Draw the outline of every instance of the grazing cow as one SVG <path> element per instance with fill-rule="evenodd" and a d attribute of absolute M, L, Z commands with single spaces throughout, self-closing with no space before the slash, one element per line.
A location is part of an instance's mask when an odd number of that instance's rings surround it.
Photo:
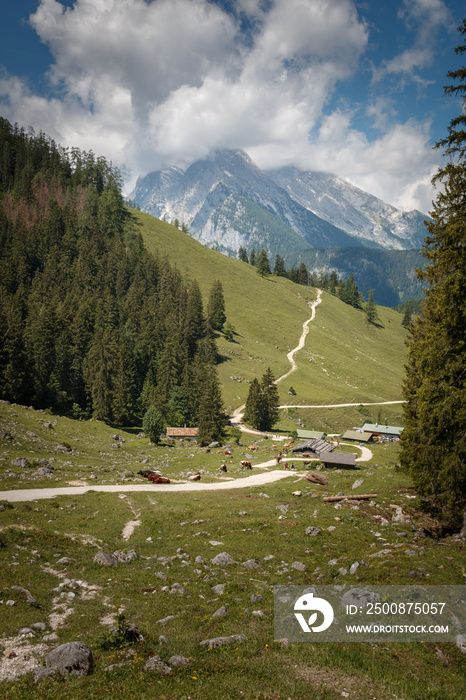
<path fill-rule="evenodd" d="M 226 464 L 222 464 L 220 468 L 220 471 L 223 472 L 227 472 L 227 469 Z"/>
<path fill-rule="evenodd" d="M 196 481 L 201 479 L 201 475 L 199 471 L 197 473 L 192 475 L 187 478 L 192 481 Z"/>
<path fill-rule="evenodd" d="M 250 462 L 248 461 L 241 461 L 240 465 L 241 467 L 241 469 L 252 469 L 252 466 Z"/>
<path fill-rule="evenodd" d="M 251 445 L 247 447 L 247 450 L 250 451 L 254 451 L 260 449 L 256 446 Z"/>
<path fill-rule="evenodd" d="M 225 450 L 224 453 L 225 455 L 230 456 L 232 455 L 232 452 L 229 450 Z"/>

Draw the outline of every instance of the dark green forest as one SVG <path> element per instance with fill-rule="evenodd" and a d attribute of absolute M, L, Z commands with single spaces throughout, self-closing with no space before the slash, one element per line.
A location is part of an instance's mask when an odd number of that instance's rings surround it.
<path fill-rule="evenodd" d="M 75 149 L 64 149 L 42 133 L 36 134 L 0 118 L 0 395 L 5 400 L 51 409 L 77 417 L 93 417 L 118 425 L 138 424 L 149 406 L 156 406 L 167 425 L 196 425 L 207 394 L 218 386 L 215 364 L 218 358 L 213 334 L 204 312 L 201 294 L 196 281 L 186 281 L 167 259 L 154 258 L 145 250 L 136 225 L 123 200 L 119 173 L 103 158 Z"/>

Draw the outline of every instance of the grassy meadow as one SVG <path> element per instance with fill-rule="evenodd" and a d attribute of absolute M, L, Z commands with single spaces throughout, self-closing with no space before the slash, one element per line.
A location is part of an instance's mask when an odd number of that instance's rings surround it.
<path fill-rule="evenodd" d="M 135 212 L 147 248 L 174 261 L 182 273 L 198 281 L 206 304 L 212 282 L 219 278 L 224 290 L 227 319 L 236 328 L 234 343 L 228 342 L 221 336 L 217 341 L 222 360 L 219 369 L 226 409 L 230 411 L 245 401 L 251 380 L 262 375 L 269 365 L 277 378 L 290 369 L 286 354 L 297 346 L 304 322 L 310 318 L 309 302 L 316 298 L 316 290 L 295 284 L 282 277 L 260 278 L 255 268 L 238 260 L 234 260 L 204 246 L 176 228 L 147 214 Z M 378 307 L 379 322 L 375 325 L 368 324 L 363 310 L 356 310 L 324 291 L 321 304 L 317 308 L 315 321 L 310 324 L 304 349 L 295 356 L 299 370 L 279 385 L 281 403 L 286 404 L 322 404 L 397 400 L 401 398 L 406 332 L 401 323 L 402 315 L 392 309 Z M 292 385 L 297 395 L 289 398 L 288 391 Z"/>
<path fill-rule="evenodd" d="M 80 640 L 92 648 L 95 672 L 86 678 L 51 678 L 34 685 L 31 673 L 0 682 L 0 694 L 10 700 L 39 697 L 79 699 L 130 694 L 136 698 L 328 698 L 463 699 L 466 658 L 453 644 L 283 644 L 273 640 L 273 586 L 280 585 L 392 583 L 460 584 L 464 583 L 464 544 L 436 537 L 434 525 L 423 515 L 408 479 L 397 471 L 398 444 L 372 445 L 372 458 L 351 470 L 327 470 L 328 487 L 301 480 L 306 467 L 294 459 L 295 471 L 279 482 L 250 488 L 208 492 L 165 493 L 162 484 L 144 492 L 90 493 L 8 503 L 0 497 L 0 601 L 3 654 L 0 658 L 0 680 L 16 661 L 6 656 L 13 647 L 18 663 L 24 656 L 41 661 L 47 651 L 63 643 Z M 159 467 L 173 482 L 186 480 L 189 473 L 202 468 L 202 483 L 250 476 L 239 469 L 239 462 L 248 455 L 253 463 L 252 474 L 276 468 L 257 467 L 275 456 L 279 442 L 243 435 L 239 445 L 227 439 L 231 457 L 184 440 L 152 447 L 134 431 L 117 431 L 126 442 L 113 448 L 115 430 L 97 421 L 77 421 L 2 402 L 0 412 L 2 436 L 1 491 L 79 484 L 147 484 L 136 472 L 145 467 Z M 190 664 L 167 675 L 143 670 L 146 661 L 156 654 L 166 661 L 176 654 L 189 659 Z M 108 569 L 93 562 L 97 551 L 137 553 L 134 560 Z M 323 502 L 324 495 L 378 493 L 375 499 L 355 505 Z M 145 639 L 134 643 L 109 630 L 121 614 L 120 625 L 135 624 Z M 209 650 L 200 646 L 200 641 L 225 635 L 246 635 L 243 642 Z M 212 560 L 219 552 L 228 552 L 236 563 L 226 566 L 213 565 Z M 22 638 L 18 631 L 43 621 L 47 630 Z M 49 477 L 36 476 L 41 458 L 55 467 Z M 393 522 L 394 506 L 401 506 L 408 522 Z M 321 528 L 321 535 L 311 538 L 304 533 L 309 524 Z M 16 456 L 27 457 L 29 467 L 10 466 Z M 29 590 L 36 600 L 32 605 L 13 586 Z M 357 446 L 344 445 L 340 449 L 361 454 Z M 73 443 L 71 452 L 63 453 L 59 446 Z M 225 617 L 211 617 L 220 608 L 226 608 Z M 228 474 L 219 474 L 220 463 L 227 463 Z M 348 573 L 355 561 L 360 564 L 355 574 Z M 250 559 L 256 560 L 252 570 L 243 565 Z M 420 527 L 432 534 L 420 537 Z"/>

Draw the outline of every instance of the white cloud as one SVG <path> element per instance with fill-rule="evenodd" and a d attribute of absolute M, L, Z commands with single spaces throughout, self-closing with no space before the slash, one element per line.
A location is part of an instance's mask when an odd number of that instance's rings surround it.
<path fill-rule="evenodd" d="M 34 95 L 14 76 L 0 81 L 0 99 L 6 118 L 40 128 L 65 145 L 76 145 L 103 154 L 118 165 L 129 167 L 136 176 L 170 163 L 191 161 L 218 146 L 242 147 L 264 168 L 294 162 L 304 167 L 333 171 L 391 202 L 408 207 L 421 206 L 419 184 L 429 179 L 433 164 L 425 125 L 393 125 L 394 113 L 383 109 L 375 99 L 367 111 L 384 131 L 373 143 L 353 127 L 351 111 L 329 113 L 328 103 L 339 83 L 355 75 L 368 46 L 369 27 L 357 14 L 354 0 L 235 0 L 233 14 L 206 0 L 76 0 L 72 8 L 64 8 L 57 0 L 42 0 L 30 21 L 42 41 L 50 48 L 54 61 L 49 75 L 54 94 L 47 98 Z M 405 0 L 405 20 L 414 21 L 418 16 L 441 17 L 441 0 Z M 385 71 L 409 71 L 430 59 L 427 46 L 419 44 L 412 53 L 383 66 Z M 248 41 L 241 31 L 248 24 Z"/>

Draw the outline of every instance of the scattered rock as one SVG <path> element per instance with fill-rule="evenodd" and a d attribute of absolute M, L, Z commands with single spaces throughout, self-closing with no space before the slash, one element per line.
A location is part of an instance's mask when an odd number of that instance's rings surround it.
<path fill-rule="evenodd" d="M 357 571 L 360 565 L 360 562 L 356 561 L 351 566 L 349 572 L 352 575 L 354 575 Z"/>
<path fill-rule="evenodd" d="M 243 562 L 242 566 L 249 569 L 256 569 L 260 567 L 260 563 L 256 560 L 254 559 L 250 559 L 244 562 Z"/>
<path fill-rule="evenodd" d="M 284 514 L 286 514 L 289 508 L 289 506 L 287 505 L 279 505 L 275 508 Z"/>
<path fill-rule="evenodd" d="M 173 667 L 177 668 L 186 666 L 190 664 L 191 660 L 183 656 L 179 655 L 174 655 L 168 660 L 168 664 Z"/>
<path fill-rule="evenodd" d="M 212 564 L 217 565 L 224 566 L 228 565 L 233 564 L 235 563 L 234 559 L 227 553 L 226 552 L 222 552 L 215 556 L 211 561 Z"/>
<path fill-rule="evenodd" d="M 17 467 L 26 468 L 30 466 L 29 463 L 28 459 L 24 458 L 16 458 L 12 460 L 11 460 L 10 464 Z"/>
<path fill-rule="evenodd" d="M 243 633 L 238 635 L 232 635 L 225 637 L 220 637 L 204 640 L 200 642 L 200 647 L 206 647 L 210 649 L 225 645 L 232 644 L 236 644 L 242 642 L 246 640 L 246 637 Z"/>
<path fill-rule="evenodd" d="M 172 615 L 170 615 L 166 617 L 157 621 L 157 624 L 165 625 L 166 624 L 172 620 L 176 618 L 176 616 Z"/>
<path fill-rule="evenodd" d="M 293 562 L 291 566 L 294 570 L 301 571 L 305 571 L 307 567 L 306 566 L 304 563 L 300 562 Z"/>
<path fill-rule="evenodd" d="M 82 677 L 89 675 L 93 670 L 93 658 L 92 653 L 88 646 L 82 642 L 71 642 L 60 646 L 46 655 L 45 660 L 47 669 L 52 669 L 63 675 L 68 674 L 76 675 Z"/>
<path fill-rule="evenodd" d="M 264 612 L 260 610 L 255 610 L 257 611 L 252 611 L 252 615 L 259 618 L 264 619 L 267 617 Z"/>
<path fill-rule="evenodd" d="M 460 634 L 455 637 L 455 643 L 462 653 L 466 653 L 466 635 L 464 634 Z"/>
<path fill-rule="evenodd" d="M 172 671 L 171 667 L 162 660 L 160 656 L 154 656 L 149 659 L 146 663 L 144 667 L 144 671 L 156 671 L 160 672 L 164 674 L 170 674 Z"/>
<path fill-rule="evenodd" d="M 45 624 L 46 623 L 38 622 L 36 623 L 34 623 L 30 626 L 36 630 L 43 632 L 46 631 L 47 627 Z"/>
<path fill-rule="evenodd" d="M 128 563 L 132 561 L 137 558 L 137 552 L 133 549 L 126 553 L 119 550 L 115 551 L 112 556 L 120 563 Z"/>
<path fill-rule="evenodd" d="M 401 523 L 408 523 L 410 522 L 410 518 L 405 514 L 400 506 L 395 506 L 395 513 L 392 517 L 392 521 L 394 522 Z"/>
<path fill-rule="evenodd" d="M 13 585 L 10 589 L 17 591 L 25 595 L 26 601 L 30 604 L 35 604 L 36 600 L 32 594 L 26 589 L 20 586 Z"/>
<path fill-rule="evenodd" d="M 258 594 L 252 594 L 250 599 L 252 603 L 256 603 L 261 601 L 265 599 L 264 598 L 262 595 Z"/>
<path fill-rule="evenodd" d="M 75 562 L 76 562 L 76 560 L 65 556 L 65 557 L 60 558 L 56 563 L 62 565 L 69 565 Z"/>
<path fill-rule="evenodd" d="M 223 618 L 229 615 L 229 613 L 226 607 L 222 606 L 212 614 L 211 618 Z"/>
<path fill-rule="evenodd" d="M 299 497 L 302 496 L 302 491 L 298 491 L 300 490 L 292 492 L 292 495 L 295 496 Z"/>
<path fill-rule="evenodd" d="M 306 528 L 305 533 L 306 535 L 311 536 L 317 536 L 321 534 L 321 529 L 318 527 L 312 526 L 310 526 Z"/>
<path fill-rule="evenodd" d="M 52 677 L 58 675 L 58 671 L 54 669 L 49 669 L 40 667 L 35 669 L 34 668 L 33 676 L 34 682 L 37 683 L 47 678 Z"/>
<path fill-rule="evenodd" d="M 355 489 L 362 485 L 364 481 L 362 478 L 355 481 L 352 486 L 352 489 Z"/>
<path fill-rule="evenodd" d="M 95 555 L 93 562 L 105 566 L 110 566 L 112 567 L 117 566 L 117 561 L 114 556 L 104 552 L 105 551 L 101 550 Z"/>
<path fill-rule="evenodd" d="M 135 664 L 133 663 L 135 662 L 130 660 L 128 661 L 112 664 L 102 669 L 106 672 L 111 672 L 127 666 Z"/>
<path fill-rule="evenodd" d="M 225 584 L 218 584 L 212 587 L 213 592 L 217 595 L 223 595 L 225 587 Z"/>

